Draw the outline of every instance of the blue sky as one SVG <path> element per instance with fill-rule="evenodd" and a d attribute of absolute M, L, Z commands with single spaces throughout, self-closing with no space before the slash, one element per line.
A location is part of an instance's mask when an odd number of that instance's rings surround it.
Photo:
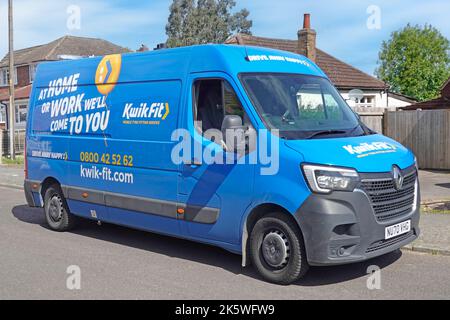
<path fill-rule="evenodd" d="M 382 41 L 388 38 L 391 32 L 400 28 L 408 23 L 419 24 L 429 23 L 439 29 L 450 40 L 450 0 L 339 0 L 237 0 L 236 9 L 245 8 L 250 10 L 253 23 L 253 34 L 261 36 L 295 39 L 302 22 L 303 13 L 308 12 L 312 14 L 312 26 L 318 32 L 317 46 L 336 57 L 372 74 L 376 66 L 379 49 Z M 171 0 L 144 0 L 138 1 L 108 0 L 14 0 L 15 8 L 15 49 L 23 48 L 48 42 L 66 34 L 103 38 L 123 46 L 136 50 L 143 42 L 151 48 L 166 39 L 165 30 Z M 0 56 L 7 53 L 7 0 L 0 0 Z M 71 5 L 77 5 L 81 11 L 81 29 L 72 30 L 67 29 L 67 8 Z M 370 16 L 367 12 L 368 7 L 375 5 L 380 9 L 381 29 L 369 29 L 366 24 Z"/>

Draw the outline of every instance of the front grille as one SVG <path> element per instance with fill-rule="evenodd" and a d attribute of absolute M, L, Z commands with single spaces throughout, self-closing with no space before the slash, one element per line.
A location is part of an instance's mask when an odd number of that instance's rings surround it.
<path fill-rule="evenodd" d="M 393 178 L 387 177 L 385 173 L 382 177 L 376 177 L 376 174 L 365 174 L 366 178 L 363 177 L 361 185 L 362 188 L 369 197 L 377 221 L 384 222 L 398 218 L 409 213 L 413 209 L 415 198 L 415 185 L 417 178 L 417 173 L 414 167 L 406 169 L 402 173 L 404 176 L 404 180 L 402 188 L 398 190 L 395 187 Z"/>
<path fill-rule="evenodd" d="M 412 229 L 411 231 L 407 233 L 388 240 L 381 240 L 376 242 L 372 244 L 366 249 L 366 253 L 369 253 L 377 251 L 388 247 L 394 245 L 407 239 L 413 235 L 414 231 Z"/>

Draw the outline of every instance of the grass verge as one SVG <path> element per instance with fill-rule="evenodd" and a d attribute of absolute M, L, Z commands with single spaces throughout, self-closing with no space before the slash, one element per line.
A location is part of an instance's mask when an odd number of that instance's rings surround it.
<path fill-rule="evenodd" d="M 24 163 L 24 157 L 22 156 L 16 156 L 16 159 L 13 160 L 7 157 L 2 157 L 2 164 L 11 165 L 23 165 Z"/>
<path fill-rule="evenodd" d="M 444 203 L 439 203 L 431 205 L 422 205 L 421 208 L 421 212 L 427 214 L 450 214 L 450 202 L 442 202 Z"/>

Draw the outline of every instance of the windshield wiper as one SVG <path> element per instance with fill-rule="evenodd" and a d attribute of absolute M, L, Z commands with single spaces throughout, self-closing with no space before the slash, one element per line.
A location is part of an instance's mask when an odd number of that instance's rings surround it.
<path fill-rule="evenodd" d="M 323 131 L 318 131 L 306 137 L 305 139 L 311 139 L 318 136 L 323 135 L 341 134 L 344 134 L 348 132 L 345 130 L 321 130 Z"/>
<path fill-rule="evenodd" d="M 357 130 L 355 129 L 361 128 L 363 132 L 362 136 L 363 135 L 367 134 L 366 133 L 363 126 L 360 124 L 357 125 L 357 126 L 349 130 L 351 131 L 348 131 L 348 134 L 351 135 Z"/>

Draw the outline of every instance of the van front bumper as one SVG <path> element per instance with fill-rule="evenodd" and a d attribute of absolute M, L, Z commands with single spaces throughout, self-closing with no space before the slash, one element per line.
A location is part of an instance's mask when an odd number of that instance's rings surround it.
<path fill-rule="evenodd" d="M 333 192 L 327 195 L 311 194 L 297 211 L 295 217 L 302 231 L 304 239 L 308 261 L 310 265 L 336 265 L 364 261 L 396 250 L 415 240 L 419 236 L 420 198 L 420 192 L 418 183 L 416 183 L 413 209 L 397 218 L 381 222 L 376 217 L 368 195 L 362 190 L 356 190 L 352 192 Z M 385 228 L 407 220 L 411 220 L 411 232 L 386 240 L 385 239 Z"/>

